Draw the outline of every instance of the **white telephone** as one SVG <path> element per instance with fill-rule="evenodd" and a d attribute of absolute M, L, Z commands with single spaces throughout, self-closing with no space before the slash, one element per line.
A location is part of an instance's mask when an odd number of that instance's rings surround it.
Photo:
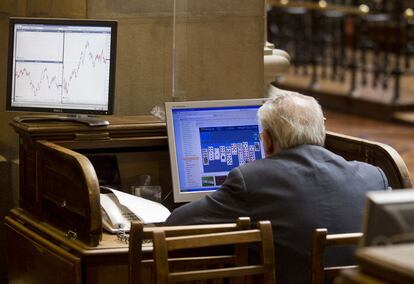
<path fill-rule="evenodd" d="M 165 221 L 170 214 L 169 210 L 161 204 L 153 201 L 106 187 L 100 187 L 109 193 L 101 193 L 100 198 L 102 213 L 102 222 L 103 228 L 112 233 L 116 233 L 120 231 L 128 232 L 130 229 L 130 221 L 139 220 L 146 224 L 153 223 L 161 223 Z"/>

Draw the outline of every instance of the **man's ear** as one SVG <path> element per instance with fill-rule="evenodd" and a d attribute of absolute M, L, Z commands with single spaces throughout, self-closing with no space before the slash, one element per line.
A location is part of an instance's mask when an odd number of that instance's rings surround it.
<path fill-rule="evenodd" d="M 266 156 L 270 156 L 274 151 L 274 146 L 273 142 L 271 138 L 271 136 L 268 130 L 264 129 L 262 133 L 263 145 Z"/>

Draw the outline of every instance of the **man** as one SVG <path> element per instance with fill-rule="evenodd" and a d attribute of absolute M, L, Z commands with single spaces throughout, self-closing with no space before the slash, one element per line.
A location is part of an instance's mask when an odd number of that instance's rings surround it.
<path fill-rule="evenodd" d="M 262 220 L 271 220 L 273 228 L 276 258 L 276 276 L 279 283 L 309 283 L 308 265 L 310 251 L 311 235 L 314 228 L 323 227 L 328 229 L 330 233 L 359 232 L 366 191 L 387 189 L 388 182 L 382 170 L 369 164 L 355 161 L 350 162 L 324 148 L 325 132 L 324 117 L 320 106 L 314 98 L 286 91 L 275 96 L 264 104 L 258 111 L 259 121 L 263 129 L 262 137 L 266 158 L 233 169 L 221 187 L 213 193 L 199 200 L 187 204 L 173 211 L 165 225 L 173 225 L 232 222 L 239 216 L 249 216 L 253 221 Z M 329 264 L 342 264 L 352 255 L 348 251 L 328 258 Z"/>

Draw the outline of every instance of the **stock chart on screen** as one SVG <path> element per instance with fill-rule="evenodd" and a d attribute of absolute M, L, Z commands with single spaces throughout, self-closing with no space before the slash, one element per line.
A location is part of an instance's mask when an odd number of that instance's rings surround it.
<path fill-rule="evenodd" d="M 109 90 L 111 45 L 111 28 L 103 26 L 83 26 L 28 24 L 15 24 L 14 29 L 12 100 L 13 105 L 19 107 L 29 106 L 66 108 L 69 104 L 71 109 L 80 109 L 89 108 L 99 110 L 106 110 Z"/>

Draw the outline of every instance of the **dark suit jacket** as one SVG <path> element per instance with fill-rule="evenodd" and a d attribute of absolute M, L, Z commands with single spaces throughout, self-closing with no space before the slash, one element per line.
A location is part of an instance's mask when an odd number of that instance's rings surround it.
<path fill-rule="evenodd" d="M 372 190 L 382 190 L 387 189 L 388 185 L 387 179 L 381 169 L 368 164 L 355 161 L 350 162 L 320 146 L 308 145 L 302 145 L 282 152 L 271 157 L 235 168 L 230 172 L 222 187 L 210 195 L 177 208 L 166 221 L 166 225 L 174 225 L 233 222 L 240 216 L 249 216 L 253 221 L 262 220 L 268 220 L 272 222 L 274 237 L 276 258 L 276 276 L 279 283 L 308 283 L 309 278 L 308 267 L 312 229 L 320 227 L 328 228 L 330 233 L 353 232 L 361 231 L 361 218 L 366 192 Z M 328 254 L 327 259 L 328 264 L 349 262 L 350 253 L 344 253 L 333 257 Z"/>

